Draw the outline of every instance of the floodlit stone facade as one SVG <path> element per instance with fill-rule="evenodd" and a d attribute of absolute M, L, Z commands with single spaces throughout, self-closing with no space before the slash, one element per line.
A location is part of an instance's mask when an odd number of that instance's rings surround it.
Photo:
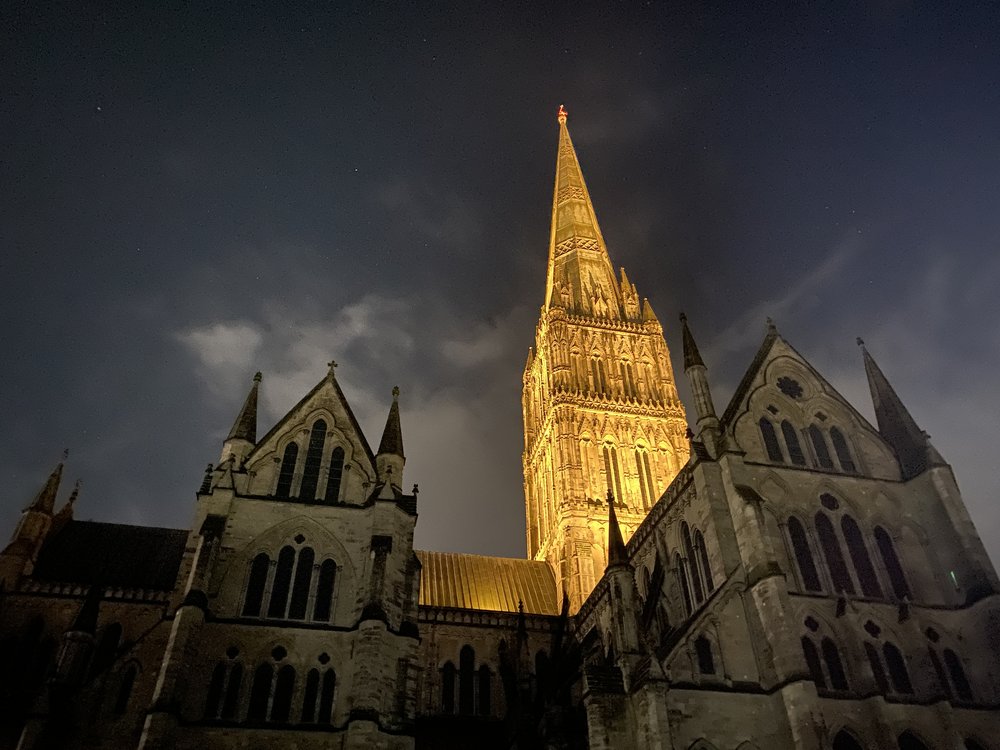
<path fill-rule="evenodd" d="M 413 550 L 419 492 L 403 488 L 404 456 L 398 392 L 394 392 L 380 445 L 373 451 L 357 424 L 333 368 L 265 437 L 257 439 L 257 376 L 220 455 L 203 478 L 189 530 L 160 529 L 74 520 L 75 490 L 58 510 L 61 463 L 25 510 L 0 560 L 0 748 L 553 748 L 704 750 L 854 750 L 861 748 L 1000 750 L 1000 582 L 964 506 L 954 475 L 862 345 L 878 425 L 871 425 L 771 325 L 724 413 L 715 410 L 707 369 L 683 315 L 678 332 L 692 397 L 690 421 L 679 402 L 661 325 L 624 274 L 615 278 L 562 113 L 546 300 L 524 376 L 525 476 L 528 560 Z"/>
<path fill-rule="evenodd" d="M 610 489 L 619 501 L 619 520 L 626 537 L 632 533 L 689 456 L 684 408 L 679 399 L 664 333 L 648 299 L 642 299 L 624 271 L 617 280 L 566 124 L 567 117 L 562 110 L 558 118 L 560 130 L 545 299 L 524 371 L 522 396 L 525 448 L 523 456 L 528 556 L 551 563 L 560 589 L 568 596 L 572 612 L 577 611 L 599 580 L 607 563 L 607 514 L 604 499 Z"/>

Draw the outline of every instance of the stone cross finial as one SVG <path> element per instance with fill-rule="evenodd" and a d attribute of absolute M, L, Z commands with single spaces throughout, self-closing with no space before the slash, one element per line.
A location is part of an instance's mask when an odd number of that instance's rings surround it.
<path fill-rule="evenodd" d="M 329 369 L 328 376 L 331 378 L 335 378 L 335 370 L 338 364 L 335 360 L 331 360 L 331 361 L 327 363 Z"/>
<path fill-rule="evenodd" d="M 398 386 L 394 386 L 392 390 L 392 395 L 394 400 L 398 400 L 399 394 L 400 394 L 400 390 Z"/>
<path fill-rule="evenodd" d="M 253 381 L 256 383 L 260 383 L 262 379 L 262 373 L 258 370 L 253 377 Z"/>
<path fill-rule="evenodd" d="M 862 347 L 865 345 L 863 339 L 860 337 L 856 337 L 856 342 L 858 346 Z"/>

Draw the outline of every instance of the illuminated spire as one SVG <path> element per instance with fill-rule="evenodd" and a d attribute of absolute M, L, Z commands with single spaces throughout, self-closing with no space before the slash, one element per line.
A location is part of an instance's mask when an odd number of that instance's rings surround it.
<path fill-rule="evenodd" d="M 561 105 L 557 115 L 559 126 L 559 140 L 553 201 L 546 295 L 546 307 L 564 307 L 574 314 L 610 318 L 621 318 L 622 302 L 614 271 L 566 124 L 568 115 Z"/>

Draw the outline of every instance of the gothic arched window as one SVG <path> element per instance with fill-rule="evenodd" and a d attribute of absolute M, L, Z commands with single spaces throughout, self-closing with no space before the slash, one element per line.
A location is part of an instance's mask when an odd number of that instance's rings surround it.
<path fill-rule="evenodd" d="M 613 444 L 605 442 L 603 452 L 608 490 L 613 492 L 615 498 L 618 503 L 624 503 L 624 498 L 621 489 L 620 470 L 616 448 Z"/>
<path fill-rule="evenodd" d="M 691 574 L 691 581 L 693 589 L 695 601 L 699 604 L 704 600 L 704 592 L 698 570 L 697 558 L 694 551 L 692 540 L 689 528 L 687 522 L 682 522 L 681 528 L 682 540 L 688 564 Z"/>
<path fill-rule="evenodd" d="M 138 667 L 135 663 L 131 663 L 124 671 L 122 675 L 114 707 L 114 713 L 120 715 L 125 713 L 132 694 L 135 681 L 138 675 Z"/>
<path fill-rule="evenodd" d="M 312 578 L 314 559 L 314 550 L 309 547 L 303 547 L 299 552 L 295 571 L 294 580 L 288 612 L 288 619 L 305 619 Z"/>
<path fill-rule="evenodd" d="M 788 518 L 788 529 L 794 553 L 805 590 L 810 591 L 820 591 L 822 587 L 809 545 L 805 530 L 801 522 L 795 516 Z"/>
<path fill-rule="evenodd" d="M 243 665 L 238 662 L 233 664 L 229 672 L 220 718 L 224 720 L 231 720 L 235 719 L 239 704 L 239 699 L 243 673 Z"/>
<path fill-rule="evenodd" d="M 474 666 L 475 658 L 474 649 L 468 645 L 464 645 L 460 651 L 459 664 L 459 713 L 463 715 L 470 715 L 474 713 L 474 697 L 475 693 L 474 674 Z"/>
<path fill-rule="evenodd" d="M 800 444 L 797 432 L 792 424 L 786 420 L 781 421 L 781 428 L 791 462 L 797 465 L 806 465 L 805 457 Z"/>
<path fill-rule="evenodd" d="M 315 723 L 320 678 L 318 669 L 311 669 L 307 674 L 305 685 L 301 718 L 302 723 L 307 724 Z"/>
<path fill-rule="evenodd" d="M 821 645 L 822 653 L 830 679 L 831 687 L 836 690 L 848 690 L 848 684 L 847 680 L 836 644 L 829 638 L 823 638 Z"/>
<path fill-rule="evenodd" d="M 694 545 L 698 556 L 704 583 L 706 594 L 712 592 L 714 588 L 714 582 L 712 577 L 710 563 L 704 538 L 700 530 L 696 530 L 694 537 Z"/>
<path fill-rule="evenodd" d="M 449 661 L 445 663 L 442 669 L 442 712 L 446 714 L 455 714 L 455 693 L 456 669 L 453 663 Z"/>
<path fill-rule="evenodd" d="M 266 553 L 259 553 L 251 562 L 246 595 L 242 612 L 243 616 L 256 617 L 260 616 L 268 573 L 270 566 L 270 559 Z"/>
<path fill-rule="evenodd" d="M 270 720 L 279 723 L 287 723 L 290 717 L 291 703 L 294 690 L 295 676 L 295 671 L 292 666 L 286 664 L 278 670 L 271 710 Z"/>
<path fill-rule="evenodd" d="M 890 642 L 883 645 L 883 652 L 891 681 L 895 692 L 902 694 L 913 694 L 913 689 L 904 657 L 896 646 Z"/>
<path fill-rule="evenodd" d="M 637 475 L 640 487 L 641 496 L 644 508 L 648 508 L 653 504 L 652 495 L 653 491 L 652 486 L 649 480 L 649 470 L 648 457 L 644 449 L 637 447 L 635 451 L 635 456 Z"/>
<path fill-rule="evenodd" d="M 715 668 L 711 642 L 703 635 L 697 638 L 695 642 L 695 649 L 700 673 L 705 674 L 715 674 Z"/>
<path fill-rule="evenodd" d="M 889 686 L 881 658 L 876 648 L 870 642 L 866 642 L 864 646 L 878 691 L 882 694 L 889 693 Z"/>
<path fill-rule="evenodd" d="M 331 459 L 325 495 L 325 502 L 332 503 L 338 502 L 344 466 L 345 452 L 340 446 L 336 446 L 331 454 Z"/>
<path fill-rule="evenodd" d="M 286 498 L 290 497 L 297 459 L 298 451 L 298 445 L 292 441 L 286 446 L 282 460 L 275 492 L 275 496 L 282 498 Z"/>
<path fill-rule="evenodd" d="M 623 390 L 626 396 L 633 398 L 635 397 L 635 384 L 633 368 L 631 363 L 623 360 L 620 364 L 621 376 L 622 376 Z"/>
<path fill-rule="evenodd" d="M 759 426 L 764 444 L 769 460 L 783 463 L 784 459 L 780 446 L 773 424 L 766 417 L 762 417 L 759 421 Z"/>
<path fill-rule="evenodd" d="M 966 675 L 960 659 L 951 649 L 944 649 L 944 659 L 951 677 L 951 681 L 959 698 L 966 701 L 971 701 L 973 697 L 971 687 Z"/>
<path fill-rule="evenodd" d="M 685 614 L 690 615 L 693 610 L 692 602 L 685 564 L 679 553 L 675 553 L 675 567 L 682 593 L 685 607 Z"/>
<path fill-rule="evenodd" d="M 318 722 L 322 724 L 330 724 L 332 721 L 332 713 L 335 695 L 336 685 L 336 677 L 334 669 L 330 668 L 323 675 L 318 716 Z"/>
<path fill-rule="evenodd" d="M 820 467 L 827 469 L 833 469 L 834 465 L 821 430 L 814 424 L 807 429 L 816 454 Z"/>
<path fill-rule="evenodd" d="M 314 423 L 311 431 L 304 465 L 299 498 L 307 502 L 315 500 L 326 436 L 327 426 L 325 421 L 321 419 Z"/>
<path fill-rule="evenodd" d="M 883 594 L 873 565 L 861 531 L 858 525 L 850 515 L 844 515 L 841 522 L 841 527 L 863 594 L 868 597 L 881 598 Z"/>
<path fill-rule="evenodd" d="M 289 546 L 284 546 L 279 553 L 267 614 L 271 618 L 283 618 L 285 615 L 295 558 L 295 550 Z"/>
<path fill-rule="evenodd" d="M 881 526 L 877 526 L 874 531 L 874 536 L 891 583 L 895 597 L 901 600 L 910 598 L 911 594 L 901 565 L 896 553 L 891 537 Z"/>
<path fill-rule="evenodd" d="M 223 692 L 228 671 L 228 664 L 225 662 L 218 662 L 215 667 L 210 680 L 206 697 L 204 716 L 208 719 L 213 719 L 218 717 L 220 712 Z"/>
<path fill-rule="evenodd" d="M 818 512 L 815 517 L 816 528 L 831 577 L 835 591 L 841 593 L 855 594 L 855 589 L 833 527 L 828 517 L 822 512 Z"/>
<path fill-rule="evenodd" d="M 336 572 L 336 565 L 333 560 L 328 559 L 321 563 L 313 613 L 313 620 L 328 622 L 330 618 L 332 607 L 333 594 Z"/>
<path fill-rule="evenodd" d="M 490 669 L 487 665 L 483 665 L 479 668 L 478 675 L 478 707 L 480 716 L 489 716 L 491 712 L 491 684 L 492 674 Z"/>
<path fill-rule="evenodd" d="M 811 678 L 818 688 L 826 688 L 826 683 L 819 654 L 814 643 L 810 638 L 803 636 L 801 642 L 805 658 L 810 674 Z"/>
<path fill-rule="evenodd" d="M 846 439 L 840 430 L 835 426 L 830 428 L 830 436 L 842 470 L 847 473 L 856 473 L 856 466 L 851 456 Z"/>
<path fill-rule="evenodd" d="M 273 667 L 269 664 L 265 663 L 258 666 L 254 673 L 250 694 L 247 716 L 247 720 L 253 722 L 262 722 L 266 720 L 273 676 Z"/>

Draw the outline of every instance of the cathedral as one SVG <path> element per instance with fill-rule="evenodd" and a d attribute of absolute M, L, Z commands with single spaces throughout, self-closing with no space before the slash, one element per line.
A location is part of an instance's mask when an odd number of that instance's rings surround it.
<path fill-rule="evenodd" d="M 866 370 L 877 422 L 872 425 L 768 322 L 757 352 L 724 411 L 715 407 L 707 368 L 686 317 L 665 329 L 680 347 L 692 399 L 687 411 L 679 399 L 663 323 L 623 269 L 615 273 L 561 107 L 545 294 L 522 382 L 525 560 L 413 549 L 419 490 L 404 483 L 405 401 L 395 389 L 376 449 L 361 431 L 332 363 L 326 376 L 262 437 L 257 426 L 258 373 L 215 462 L 199 484 L 190 528 L 169 529 L 75 520 L 76 490 L 65 497 L 60 463 L 27 506 L 0 557 L 0 749 L 115 748 L 162 750 L 288 748 L 694 750 L 1000 750 L 1000 582 L 963 502 L 955 476 L 860 340 L 859 366 Z"/>

